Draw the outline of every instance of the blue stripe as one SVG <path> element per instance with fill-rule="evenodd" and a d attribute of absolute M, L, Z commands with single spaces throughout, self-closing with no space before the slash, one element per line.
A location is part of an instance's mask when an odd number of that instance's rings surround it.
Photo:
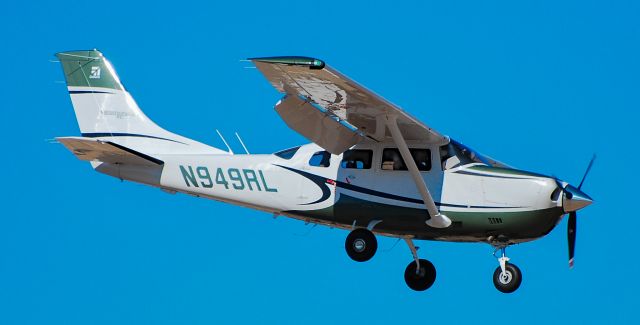
<path fill-rule="evenodd" d="M 305 177 L 313 182 L 320 188 L 322 192 L 322 196 L 318 200 L 300 205 L 308 205 L 322 202 L 326 200 L 331 196 L 331 192 L 328 186 L 326 185 L 328 180 L 327 178 L 316 175 L 306 172 L 298 170 L 288 167 L 275 164 L 277 166 L 291 171 L 301 175 Z"/>
<path fill-rule="evenodd" d="M 330 189 L 325 185 L 330 181 L 335 182 L 337 187 L 349 190 L 356 192 L 379 197 L 389 199 L 418 204 L 424 204 L 424 201 L 420 199 L 416 199 L 378 191 L 358 186 L 344 182 L 330 179 L 292 168 L 275 164 L 277 166 L 292 171 L 305 177 L 318 185 L 323 193 L 322 197 L 316 201 L 304 204 L 302 205 L 307 205 L 322 202 L 330 197 Z M 438 202 L 433 202 L 438 206 L 444 207 L 467 208 L 496 209 L 511 208 L 513 207 L 489 206 L 472 206 L 455 204 L 451 204 Z"/>
<path fill-rule="evenodd" d="M 154 163 L 158 165 L 164 165 L 163 161 L 158 159 L 139 152 L 134 150 L 109 141 L 105 142 L 115 147 L 147 160 Z"/>
<path fill-rule="evenodd" d="M 338 187 L 357 192 L 374 196 L 401 201 L 412 203 L 420 204 L 424 204 L 424 201 L 421 199 L 417 199 L 400 196 L 383 192 L 373 190 L 357 186 L 344 182 L 336 181 Z M 438 202 L 433 202 L 438 206 L 446 207 L 465 208 L 482 208 L 491 209 L 508 208 L 512 207 L 486 206 L 472 206 L 455 204 L 451 204 Z"/>
<path fill-rule="evenodd" d="M 499 176 L 497 175 L 483 174 L 466 171 L 457 171 L 453 173 L 460 174 L 471 175 L 475 176 L 484 177 L 500 178 L 507 179 L 527 179 L 529 178 L 515 177 Z"/>
<path fill-rule="evenodd" d="M 123 133 L 82 133 L 82 136 L 85 137 L 95 138 L 98 137 L 139 137 L 156 139 L 169 141 L 184 144 L 186 145 L 186 143 L 170 139 L 141 134 Z"/>

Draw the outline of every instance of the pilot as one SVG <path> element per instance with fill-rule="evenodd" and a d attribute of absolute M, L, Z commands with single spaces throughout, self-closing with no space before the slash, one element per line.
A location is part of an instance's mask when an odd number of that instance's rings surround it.
<path fill-rule="evenodd" d="M 393 162 L 394 162 L 393 166 L 393 170 L 402 170 L 406 169 L 404 165 L 404 162 L 401 157 L 399 153 L 399 152 L 394 151 L 393 154 Z"/>
<path fill-rule="evenodd" d="M 319 165 L 321 167 L 329 167 L 330 165 L 330 161 L 331 155 L 327 152 L 323 152 L 322 160 L 321 161 Z"/>
<path fill-rule="evenodd" d="M 446 170 L 452 168 L 456 166 L 460 163 L 460 159 L 455 155 L 455 151 L 452 145 L 448 144 L 449 145 L 441 146 L 440 149 L 440 153 L 442 166 L 442 170 Z"/>

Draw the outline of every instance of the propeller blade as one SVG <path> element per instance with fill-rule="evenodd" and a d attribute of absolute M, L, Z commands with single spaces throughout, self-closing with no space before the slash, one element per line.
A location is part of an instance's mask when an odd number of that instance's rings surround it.
<path fill-rule="evenodd" d="M 568 228 L 567 236 L 568 240 L 569 256 L 569 268 L 573 268 L 574 264 L 575 244 L 576 240 L 576 236 L 577 224 L 576 217 L 577 215 L 575 211 L 569 213 Z"/>
<path fill-rule="evenodd" d="M 591 159 L 589 164 L 580 183 L 578 187 L 578 189 L 581 189 L 581 187 L 583 184 L 587 176 L 591 169 L 596 158 L 596 155 L 594 154 Z"/>

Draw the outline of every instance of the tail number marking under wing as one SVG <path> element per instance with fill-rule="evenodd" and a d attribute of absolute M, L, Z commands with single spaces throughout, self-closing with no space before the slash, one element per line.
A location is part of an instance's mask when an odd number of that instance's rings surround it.
<path fill-rule="evenodd" d="M 213 177 L 206 166 L 196 166 L 195 169 L 191 166 L 186 166 L 180 165 L 179 168 L 187 187 L 194 187 L 213 188 L 215 185 L 226 189 L 243 190 L 258 191 L 275 192 L 279 191 L 275 188 L 270 188 L 267 183 L 262 170 L 245 169 L 229 168 L 225 171 L 221 168 L 217 168 Z"/>

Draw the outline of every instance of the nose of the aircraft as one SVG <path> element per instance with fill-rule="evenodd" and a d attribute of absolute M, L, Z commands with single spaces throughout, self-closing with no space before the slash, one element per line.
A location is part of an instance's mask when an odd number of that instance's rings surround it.
<path fill-rule="evenodd" d="M 569 212 L 576 211 L 585 207 L 591 204 L 593 200 L 590 196 L 583 192 L 579 189 L 571 185 L 567 185 L 564 189 L 563 202 L 563 208 L 565 212 Z"/>

